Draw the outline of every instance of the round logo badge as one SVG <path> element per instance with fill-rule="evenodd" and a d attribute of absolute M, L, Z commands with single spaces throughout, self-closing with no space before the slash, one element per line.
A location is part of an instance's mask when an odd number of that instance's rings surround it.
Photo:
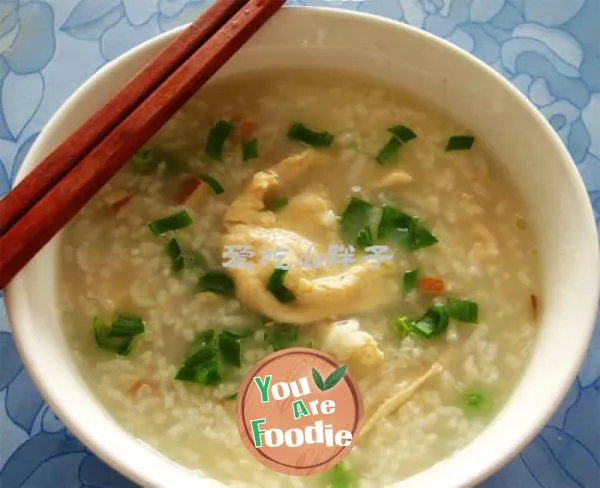
<path fill-rule="evenodd" d="M 237 426 L 243 442 L 254 457 L 273 470 L 290 475 L 303 476 L 323 472 L 341 462 L 349 453 L 359 433 L 363 416 L 363 403 L 358 388 L 346 368 L 324 353 L 310 348 L 290 348 L 272 354 L 266 357 L 253 368 L 242 383 L 237 400 Z"/>

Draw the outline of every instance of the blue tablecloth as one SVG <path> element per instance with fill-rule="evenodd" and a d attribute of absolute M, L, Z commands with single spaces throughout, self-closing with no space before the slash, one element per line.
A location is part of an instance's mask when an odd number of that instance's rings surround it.
<path fill-rule="evenodd" d="M 586 183 L 598 223 L 600 216 L 600 0 L 402 0 L 312 1 L 295 0 L 295 4 L 323 5 L 373 13 L 402 21 L 426 29 L 466 49 L 506 76 L 539 107 L 568 147 Z M 207 0 L 0 0 L 0 196 L 7 192 L 22 161 L 41 129 L 66 98 L 103 64 L 150 37 L 188 21 L 206 7 Z M 0 488 L 67 488 L 76 487 L 103 488 L 132 486 L 129 482 L 106 466 L 69 433 L 48 408 L 32 384 L 16 352 L 3 308 L 0 304 L 0 407 L 0 473 Z M 600 323 L 587 359 L 563 405 L 537 438 L 517 458 L 484 484 L 485 488 L 529 488 L 600 488 Z"/>

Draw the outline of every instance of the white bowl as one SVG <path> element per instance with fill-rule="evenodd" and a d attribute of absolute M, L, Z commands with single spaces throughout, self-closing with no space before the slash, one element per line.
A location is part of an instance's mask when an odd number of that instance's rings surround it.
<path fill-rule="evenodd" d="M 475 58 L 444 41 L 419 30 L 374 16 L 325 9 L 287 8 L 275 16 L 224 68 L 219 76 L 270 67 L 291 66 L 321 66 L 336 67 L 371 74 L 428 99 L 476 133 L 507 168 L 527 202 L 538 235 L 543 276 L 542 281 L 543 305 L 540 335 L 524 376 L 505 407 L 480 436 L 453 456 L 394 486 L 398 488 L 470 486 L 493 473 L 524 447 L 543 426 L 564 397 L 584 357 L 592 331 L 599 292 L 598 242 L 590 204 L 575 166 L 558 137 L 536 109 L 504 79 Z M 98 402 L 74 364 L 59 323 L 55 282 L 57 239 L 53 240 L 13 281 L 6 291 L 8 312 L 17 346 L 30 374 L 47 401 L 72 432 L 106 462 L 141 485 L 159 487 L 223 486 L 209 479 L 200 482 L 189 471 L 169 461 L 123 430 Z M 106 66 L 82 86 L 53 117 L 32 148 L 16 179 L 21 180 L 35 165 L 118 89 L 132 74 L 178 34 L 174 30 L 145 43 Z"/>

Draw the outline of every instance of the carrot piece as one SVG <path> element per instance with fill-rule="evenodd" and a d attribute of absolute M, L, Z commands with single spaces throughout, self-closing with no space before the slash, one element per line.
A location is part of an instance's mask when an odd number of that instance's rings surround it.
<path fill-rule="evenodd" d="M 131 200 L 132 196 L 131 194 L 123 190 L 119 190 L 110 194 L 104 199 L 106 203 L 112 210 L 115 214 Z"/>
<path fill-rule="evenodd" d="M 427 293 L 443 293 L 445 289 L 445 283 L 443 279 L 438 277 L 425 277 L 420 277 L 419 284 L 419 288 L 422 292 Z"/>
<path fill-rule="evenodd" d="M 244 119 L 239 126 L 239 134 L 243 141 L 251 138 L 254 134 L 257 124 L 253 121 L 248 119 Z"/>
<path fill-rule="evenodd" d="M 182 204 L 188 201 L 197 190 L 202 186 L 202 182 L 198 177 L 193 176 L 186 179 L 182 184 L 180 193 L 177 199 L 177 203 Z"/>
<path fill-rule="evenodd" d="M 124 198 L 118 202 L 111 206 L 116 214 L 122 207 L 123 207 L 131 200 L 132 196 L 131 195 L 129 196 Z"/>
<path fill-rule="evenodd" d="M 143 386 L 147 386 L 152 389 L 152 385 L 149 381 L 141 379 L 138 379 L 130 385 L 131 386 L 127 389 L 127 393 L 132 396 L 138 395 L 137 394 Z"/>
<path fill-rule="evenodd" d="M 532 317 L 534 321 L 537 321 L 539 316 L 539 300 L 537 296 L 538 295 L 532 294 L 530 296 L 530 301 Z"/>

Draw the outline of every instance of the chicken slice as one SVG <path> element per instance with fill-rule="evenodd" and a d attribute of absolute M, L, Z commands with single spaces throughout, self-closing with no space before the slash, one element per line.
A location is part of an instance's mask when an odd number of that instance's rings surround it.
<path fill-rule="evenodd" d="M 297 232 L 307 238 L 316 243 L 324 243 L 335 242 L 338 235 L 338 221 L 336 216 L 332 209 L 332 205 L 327 196 L 324 192 L 306 191 L 292 198 L 287 205 L 277 212 L 277 226 L 281 228 Z"/>
<path fill-rule="evenodd" d="M 274 256 L 278 251 L 285 251 L 285 260 L 291 265 L 285 279 L 285 286 L 295 295 L 295 300 L 287 303 L 280 303 L 266 286 L 274 266 L 261 265 L 260 260 L 261 256 L 256 255 L 248 261 L 249 267 L 226 268 L 236 285 L 236 293 L 239 300 L 250 308 L 277 321 L 305 324 L 345 314 L 355 314 L 365 312 L 388 303 L 398 292 L 397 285 L 385 271 L 392 262 L 383 262 L 378 270 L 372 260 L 364 260 L 345 268 L 341 265 L 318 268 L 309 265 L 299 266 L 302 260 L 314 253 L 323 254 L 312 242 L 296 233 L 278 228 L 268 229 L 251 226 L 238 226 L 223 237 L 223 246 L 245 246 L 259 250 L 261 254 Z"/>
<path fill-rule="evenodd" d="M 315 238 L 327 236 L 332 240 L 337 234 L 327 218 L 311 219 L 311 215 L 318 214 L 325 215 L 332 210 L 324 197 L 312 198 L 310 194 L 301 195 L 291 200 L 289 205 L 293 210 L 280 210 L 283 216 L 265 209 L 265 198 L 269 192 L 300 177 L 302 173 L 327 163 L 331 156 L 312 150 L 308 150 L 303 153 L 287 158 L 269 170 L 256 173 L 237 199 L 230 206 L 226 213 L 224 223 L 226 232 L 222 239 L 224 248 L 229 249 L 245 245 L 257 252 L 247 267 L 228 267 L 227 271 L 235 282 L 238 299 L 248 307 L 277 321 L 305 324 L 337 316 L 364 312 L 380 306 L 393 300 L 397 292 L 397 285 L 387 271 L 395 265 L 389 260 L 376 267 L 374 258 L 360 260 L 347 266 L 337 265 L 324 267 L 298 266 L 307 257 L 326 254 L 321 242 L 316 242 L 307 238 L 306 233 Z M 295 295 L 295 300 L 287 303 L 279 302 L 266 286 L 274 267 L 260 264 L 260 256 L 275 256 L 283 251 L 290 268 L 285 278 L 285 286 Z M 301 223 L 306 223 L 308 232 L 302 232 Z"/>
<path fill-rule="evenodd" d="M 226 228 L 241 224 L 250 226 L 271 227 L 275 224 L 276 217 L 274 212 L 265 210 L 265 198 L 270 188 L 275 188 L 278 184 L 278 179 L 277 175 L 271 172 L 258 172 L 253 177 L 251 181 L 242 192 L 240 196 L 231 203 L 225 215 L 225 219 L 224 223 Z"/>
<path fill-rule="evenodd" d="M 330 161 L 330 157 L 314 150 L 308 150 L 302 153 L 286 158 L 269 170 L 256 173 L 237 199 L 232 202 L 225 216 L 225 227 L 238 224 L 253 225 L 264 227 L 273 227 L 275 223 L 275 212 L 265 210 L 265 200 L 268 193 L 278 187 L 290 184 L 305 172 L 313 168 L 321 166 Z"/>
<path fill-rule="evenodd" d="M 272 167 L 272 171 L 278 175 L 280 184 L 286 185 L 295 181 L 302 175 L 312 169 L 324 166 L 333 162 L 331 155 L 325 152 L 312 149 L 308 149 L 303 152 L 286 158 L 279 163 Z"/>
<path fill-rule="evenodd" d="M 333 356 L 339 361 L 343 363 L 348 364 L 351 369 L 360 370 L 378 366 L 384 361 L 384 354 L 380 349 L 374 338 L 368 333 L 360 329 L 360 325 L 357 319 L 351 319 L 322 324 L 318 325 L 318 334 L 320 341 L 320 349 L 324 352 Z"/>
<path fill-rule="evenodd" d="M 389 173 L 380 179 L 376 181 L 373 185 L 377 188 L 383 188 L 402 187 L 412 182 L 413 178 L 410 174 L 404 171 L 400 170 L 396 170 Z"/>

